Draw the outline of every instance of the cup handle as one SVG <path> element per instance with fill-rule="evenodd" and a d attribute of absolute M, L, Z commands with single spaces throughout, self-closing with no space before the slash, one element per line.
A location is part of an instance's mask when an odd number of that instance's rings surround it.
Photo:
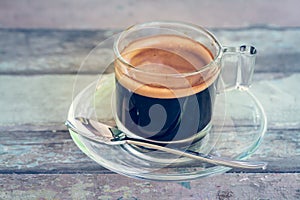
<path fill-rule="evenodd" d="M 221 69 L 220 78 L 222 83 L 222 87 L 218 87 L 218 92 L 226 91 L 234 89 L 243 90 L 247 90 L 250 86 L 252 82 L 252 78 L 254 70 L 256 56 L 257 50 L 252 46 L 243 45 L 239 47 L 225 47 L 223 50 L 223 54 L 221 60 Z"/>

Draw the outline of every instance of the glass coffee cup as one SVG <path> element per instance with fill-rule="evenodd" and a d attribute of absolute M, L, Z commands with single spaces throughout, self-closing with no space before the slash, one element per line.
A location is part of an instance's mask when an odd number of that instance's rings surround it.
<path fill-rule="evenodd" d="M 129 137 L 140 139 L 163 145 L 172 144 L 187 145 L 203 139 L 211 130 L 216 94 L 232 89 L 247 89 L 251 83 L 256 55 L 256 50 L 253 46 L 223 47 L 213 35 L 203 28 L 195 25 L 177 22 L 150 22 L 133 26 L 121 33 L 114 43 L 114 50 L 115 58 L 114 65 L 116 86 L 115 90 L 114 115 L 117 127 Z M 225 72 L 231 74 L 225 78 L 221 75 Z"/>

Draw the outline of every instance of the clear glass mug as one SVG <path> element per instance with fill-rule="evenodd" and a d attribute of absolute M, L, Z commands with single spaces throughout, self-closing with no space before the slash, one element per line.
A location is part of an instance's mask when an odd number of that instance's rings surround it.
<path fill-rule="evenodd" d="M 120 34 L 114 44 L 114 53 L 116 58 L 114 63 L 116 84 L 115 92 L 114 115 L 118 128 L 128 136 L 163 145 L 172 144 L 186 145 L 201 140 L 210 130 L 216 94 L 231 89 L 247 89 L 251 83 L 255 63 L 256 51 L 254 47 L 245 45 L 238 47 L 223 47 L 213 35 L 203 28 L 195 25 L 177 22 L 150 22 L 130 27 Z M 227 73 L 226 77 L 221 74 Z"/>

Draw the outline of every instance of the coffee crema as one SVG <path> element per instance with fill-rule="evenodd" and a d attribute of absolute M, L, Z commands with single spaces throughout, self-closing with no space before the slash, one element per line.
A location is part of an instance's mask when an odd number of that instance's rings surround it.
<path fill-rule="evenodd" d="M 202 44 L 186 37 L 171 35 L 160 35 L 140 39 L 128 44 L 120 53 L 123 58 L 118 58 L 115 62 L 116 84 L 116 113 L 119 121 L 124 127 L 135 135 L 145 138 L 157 141 L 176 141 L 185 140 L 193 136 L 208 126 L 211 120 L 213 107 L 215 96 L 215 88 L 214 84 L 219 72 L 219 68 L 212 65 L 210 69 L 201 70 L 213 61 L 212 53 Z"/>
<path fill-rule="evenodd" d="M 215 81 L 219 72 L 219 68 L 214 65 L 212 53 L 203 45 L 189 38 L 175 35 L 160 35 L 158 36 L 148 37 L 137 40 L 127 45 L 121 53 L 122 59 L 118 59 L 115 63 L 115 71 L 117 80 L 125 87 L 136 93 L 146 96 L 157 98 L 173 98 L 191 95 L 199 92 L 205 89 Z M 201 71 L 201 70 L 210 63 L 209 69 Z"/>

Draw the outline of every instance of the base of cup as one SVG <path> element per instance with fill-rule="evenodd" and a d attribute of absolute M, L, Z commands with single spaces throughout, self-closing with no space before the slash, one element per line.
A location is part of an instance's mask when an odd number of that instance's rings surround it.
<path fill-rule="evenodd" d="M 195 160 L 189 158 L 171 154 L 161 151 L 154 149 L 147 148 L 129 144 L 127 144 L 122 146 L 123 150 L 127 152 L 130 152 L 131 155 L 134 155 L 140 159 L 142 159 L 148 162 L 151 162 L 153 166 L 156 163 L 160 165 L 165 164 L 169 166 L 180 166 L 195 162 Z M 173 146 L 167 145 L 167 147 L 175 148 L 179 149 L 183 151 L 188 151 L 201 152 L 205 154 L 209 153 L 211 150 L 211 146 L 208 147 L 206 144 L 210 136 L 208 132 L 207 134 L 200 139 L 196 141 L 195 141 L 188 146 L 175 147 Z"/>
<path fill-rule="evenodd" d="M 212 125 L 212 124 L 210 121 L 206 127 L 199 132 L 194 135 L 194 136 L 184 139 L 180 140 L 164 141 L 154 140 L 146 138 L 144 138 L 133 133 L 126 128 L 116 116 L 115 118 L 116 124 L 119 130 L 123 132 L 128 138 L 132 138 L 142 140 L 146 142 L 147 142 L 163 146 L 183 148 L 188 148 L 194 144 L 195 143 L 197 143 L 205 138 L 206 135 L 210 132 Z"/>

